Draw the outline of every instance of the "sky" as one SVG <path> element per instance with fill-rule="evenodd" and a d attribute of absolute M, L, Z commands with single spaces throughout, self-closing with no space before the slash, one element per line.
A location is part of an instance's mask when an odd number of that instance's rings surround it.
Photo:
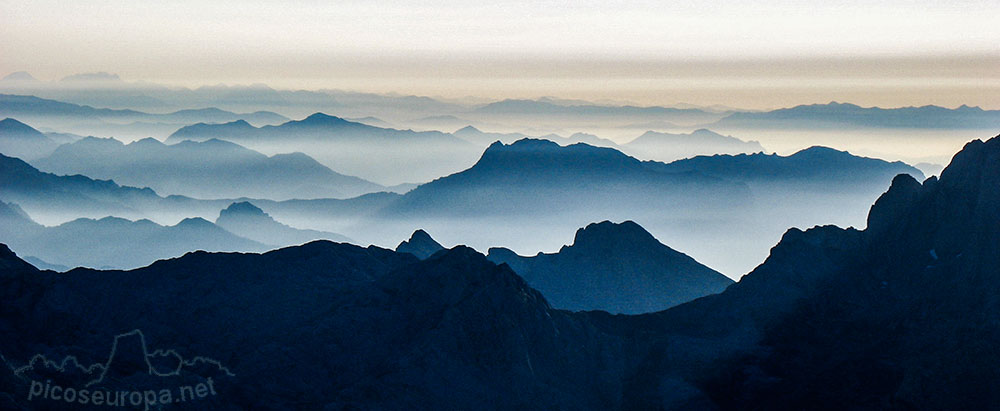
<path fill-rule="evenodd" d="M 56 79 L 79 72 L 111 71 L 126 79 L 185 85 L 265 83 L 280 88 L 327 88 L 454 97 L 506 98 L 551 95 L 567 98 L 602 99 L 648 104 L 692 103 L 764 108 L 835 100 L 882 106 L 971 104 L 1000 110 L 1000 11 L 999 1 L 839 1 L 596 1 L 315 1 L 246 0 L 242 1 L 50 0 L 0 0 L 0 75 L 24 70 L 41 79 Z"/>

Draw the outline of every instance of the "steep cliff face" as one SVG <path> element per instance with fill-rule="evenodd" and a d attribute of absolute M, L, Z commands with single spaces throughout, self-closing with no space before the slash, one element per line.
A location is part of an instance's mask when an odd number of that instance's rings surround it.
<path fill-rule="evenodd" d="M 891 188 L 872 206 L 868 229 L 851 259 L 856 262 L 825 277 L 814 293 L 780 319 L 765 328 L 759 346 L 732 357 L 726 367 L 717 367 L 704 386 L 722 406 L 736 409 L 785 406 L 813 408 L 987 408 L 1000 402 L 1000 395 L 990 388 L 999 383 L 1000 356 L 993 348 L 1000 342 L 1000 266 L 998 242 L 1000 231 L 1000 137 L 984 142 L 969 142 L 937 180 L 932 178 L 921 184 L 906 176 L 896 177 Z M 830 265 L 813 260 L 814 271 Z"/>

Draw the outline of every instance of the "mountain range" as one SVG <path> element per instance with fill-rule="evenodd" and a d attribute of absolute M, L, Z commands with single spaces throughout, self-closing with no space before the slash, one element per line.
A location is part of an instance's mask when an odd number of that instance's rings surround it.
<path fill-rule="evenodd" d="M 569 232 L 594 221 L 631 219 L 640 223 L 657 237 L 730 276 L 750 269 L 768 252 L 763 238 L 777 239 L 787 226 L 808 227 L 824 221 L 863 227 L 865 206 L 882 192 L 896 173 L 922 174 L 904 164 L 861 158 L 831 149 L 815 148 L 790 156 L 752 155 L 702 157 L 672 163 L 642 162 L 613 149 L 577 143 L 564 147 L 548 141 L 526 139 L 507 145 L 500 143 L 490 145 L 472 168 L 426 183 L 402 195 L 368 195 L 347 201 L 331 199 L 272 201 L 240 195 L 229 187 L 219 188 L 235 196 L 208 201 L 182 196 L 161 197 L 150 189 L 139 189 L 81 176 L 62 176 L 41 172 L 16 158 L 2 157 L 4 177 L 0 200 L 17 203 L 39 221 L 50 226 L 81 217 L 100 218 L 111 215 L 134 220 L 149 219 L 170 224 L 194 216 L 213 219 L 232 202 L 249 201 L 278 220 L 296 227 L 343 234 L 364 244 L 389 244 L 417 228 L 425 228 L 451 243 L 463 242 L 482 249 L 499 246 L 530 254 L 567 244 L 547 233 Z M 147 145 L 161 149 L 220 147 L 244 150 L 220 141 L 166 145 L 149 140 L 124 147 Z M 178 170 L 164 170 L 157 178 L 171 175 Z M 114 165 L 116 157 L 102 162 Z M 469 227 L 489 227 L 486 231 Z"/>
<path fill-rule="evenodd" d="M 63 274 L 39 271 L 0 246 L 0 329 L 17 337 L 0 340 L 2 356 L 13 368 L 42 351 L 50 358 L 74 354 L 87 363 L 107 356 L 107 339 L 125 330 L 139 328 L 156 337 L 157 344 L 211 356 L 228 365 L 235 376 L 219 381 L 219 393 L 211 408 L 226 409 L 301 407 L 305 408 L 466 409 L 488 405 L 503 409 L 874 409 L 987 409 L 997 402 L 996 346 L 1000 341 L 997 304 L 1000 228 L 1000 138 L 969 143 L 940 175 L 922 182 L 901 174 L 871 208 L 866 230 L 828 226 L 788 230 L 761 265 L 722 292 L 649 315 L 613 315 L 599 311 L 572 313 L 554 308 L 507 265 L 496 265 L 470 248 L 458 246 L 421 260 L 408 253 L 320 241 L 261 254 L 193 253 L 128 272 L 79 269 Z M 26 407 L 29 382 L 4 374 L 3 407 Z"/>
<path fill-rule="evenodd" d="M 552 232 L 568 232 L 597 220 L 634 220 L 670 245 L 684 250 L 697 260 L 732 276 L 748 271 L 769 252 L 763 237 L 777 241 L 788 226 L 808 227 L 828 221 L 847 226 L 864 227 L 867 206 L 884 191 L 897 173 L 908 173 L 922 179 L 920 171 L 904 164 L 860 157 L 832 149 L 817 147 L 788 156 L 762 154 L 701 156 L 671 163 L 640 161 L 614 149 L 578 144 L 563 147 L 545 140 L 524 139 L 511 144 L 496 143 L 487 148 L 480 160 L 467 170 L 422 185 L 376 211 L 369 220 L 367 233 L 376 237 L 398 238 L 411 232 L 416 224 L 450 243 L 464 243 L 479 249 L 502 246 L 527 254 L 556 249 L 562 244 Z"/>
<path fill-rule="evenodd" d="M 28 119 L 43 117 L 78 118 L 82 120 L 106 120 L 119 122 L 140 121 L 190 124 L 196 122 L 207 122 L 218 123 L 243 120 L 259 124 L 272 124 L 288 121 L 288 118 L 272 112 L 235 113 L 212 107 L 197 109 L 185 109 L 162 114 L 141 112 L 136 110 L 96 108 L 90 106 L 68 103 L 32 96 L 22 95 L 0 94 L 0 115 Z"/>
<path fill-rule="evenodd" d="M 126 144 L 111 138 L 104 139 L 89 137 L 70 144 L 62 145 L 50 155 L 31 162 L 40 169 L 62 175 L 82 174 L 93 178 L 110 179 L 124 185 L 148 187 L 163 195 L 181 195 L 208 199 L 248 197 L 281 200 L 296 198 L 346 198 L 387 189 L 383 186 L 355 177 L 339 174 L 302 153 L 290 153 L 268 156 L 233 143 L 214 139 L 201 142 L 185 141 L 170 145 L 148 138 Z"/>
<path fill-rule="evenodd" d="M 193 250 L 261 252 L 272 247 L 237 236 L 206 220 L 199 218 L 186 219 L 173 226 L 163 226 L 148 220 L 133 221 L 114 217 L 107 217 L 99 219 L 78 219 L 52 227 L 46 227 L 36 223 L 15 205 L 0 202 L 0 219 L 3 223 L 0 229 L 0 237 L 9 245 L 20 252 L 50 264 L 72 267 L 112 268 L 116 269 L 142 267 L 156 260 L 179 256 Z"/>
<path fill-rule="evenodd" d="M 827 104 L 803 105 L 763 112 L 741 112 L 733 113 L 718 121 L 713 126 L 729 128 L 824 129 L 885 128 L 966 129 L 994 129 L 1000 120 L 1000 110 L 984 110 L 979 107 L 962 106 L 952 109 L 932 105 L 917 107 L 883 108 L 877 107 L 863 107 L 848 103 L 831 102 Z"/>

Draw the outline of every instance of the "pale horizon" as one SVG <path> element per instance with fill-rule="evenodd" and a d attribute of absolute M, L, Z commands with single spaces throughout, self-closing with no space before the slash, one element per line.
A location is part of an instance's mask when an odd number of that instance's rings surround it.
<path fill-rule="evenodd" d="M 457 98 L 532 98 L 545 95 L 569 99 L 612 100 L 643 105 L 697 104 L 766 109 L 835 100 L 880 107 L 936 105 L 952 107 L 964 104 L 1000 110 L 1000 28 L 991 20 L 1000 13 L 1000 4 L 984 1 L 896 1 L 873 4 L 857 1 L 796 2 L 773 0 L 746 6 L 704 1 L 696 5 L 653 2 L 510 2 L 502 3 L 438 1 L 416 6 L 397 2 L 293 2 L 273 1 L 151 4 L 106 0 L 66 4 L 56 1 L 19 2 L 0 0 L 4 14 L 0 20 L 0 73 L 24 71 L 47 81 L 82 72 L 110 72 L 130 81 L 145 81 L 177 86 L 262 83 L 278 89 L 330 89 Z"/>

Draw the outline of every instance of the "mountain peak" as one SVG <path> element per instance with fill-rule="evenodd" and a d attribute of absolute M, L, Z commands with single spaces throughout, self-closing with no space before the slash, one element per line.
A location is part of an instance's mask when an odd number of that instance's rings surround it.
<path fill-rule="evenodd" d="M 310 124 L 346 124 L 350 122 L 342 118 L 334 116 L 329 115 L 321 112 L 317 112 L 307 117 L 301 121 L 301 123 Z"/>
<path fill-rule="evenodd" d="M 0 121 L 0 132 L 24 133 L 41 134 L 37 130 L 30 126 L 13 118 L 6 118 Z"/>
<path fill-rule="evenodd" d="M 608 221 L 588 224 L 587 226 L 578 230 L 575 235 L 573 247 L 583 247 L 585 248 L 593 246 L 606 247 L 611 244 L 627 244 L 631 245 L 648 244 L 661 244 L 651 234 L 638 224 L 630 220 L 619 223 L 615 223 Z"/>
<path fill-rule="evenodd" d="M 401 242 L 396 248 L 396 252 L 408 253 L 412 254 L 420 259 L 426 259 L 437 252 L 445 249 L 442 245 L 433 239 L 428 233 L 421 229 L 417 229 L 411 236 L 409 240 Z"/>
<path fill-rule="evenodd" d="M 189 217 L 191 218 L 186 218 L 179 222 L 175 227 L 201 228 L 214 228 L 217 226 L 215 224 L 203 218 L 199 217 Z"/>
<path fill-rule="evenodd" d="M 498 141 L 493 143 L 487 148 L 487 152 L 492 151 L 533 151 L 541 149 L 550 150 L 557 150 L 562 147 L 550 140 L 531 138 L 524 138 L 509 144 L 504 144 Z"/>
<path fill-rule="evenodd" d="M 823 146 L 811 146 L 811 147 L 801 150 L 793 154 L 793 156 L 824 156 L 847 155 L 852 155 L 846 151 L 837 150 L 829 147 Z"/>
<path fill-rule="evenodd" d="M 0 81 L 38 81 L 31 74 L 25 71 L 17 71 L 19 72 L 14 72 L 7 75 L 3 77 Z"/>
<path fill-rule="evenodd" d="M 231 204 L 225 209 L 220 212 L 223 214 L 230 214 L 253 215 L 265 215 L 264 211 L 251 203 L 246 201 L 240 202 L 235 202 Z"/>
<path fill-rule="evenodd" d="M 458 135 L 467 134 L 482 134 L 482 131 L 471 125 L 468 125 L 456 131 L 452 134 Z"/>

